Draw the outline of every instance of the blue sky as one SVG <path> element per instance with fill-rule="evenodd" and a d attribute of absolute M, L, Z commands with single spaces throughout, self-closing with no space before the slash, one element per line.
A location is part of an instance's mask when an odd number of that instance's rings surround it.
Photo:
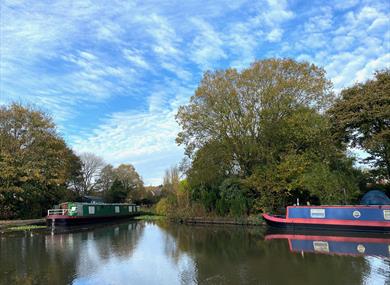
<path fill-rule="evenodd" d="M 272 57 L 289 57 L 299 60 L 307 60 L 325 68 L 328 78 L 332 80 L 336 91 L 371 77 L 374 71 L 390 66 L 390 1 L 276 1 L 233 0 L 193 1 L 144 1 L 86 0 L 81 1 L 2 0 L 0 13 L 0 105 L 15 101 L 35 105 L 53 116 L 61 134 L 76 152 L 93 152 L 112 164 L 133 163 L 147 184 L 160 184 L 165 169 L 179 162 L 183 156 L 183 150 L 174 143 L 179 128 L 174 119 L 178 106 L 187 103 L 194 91 L 204 71 L 229 67 L 244 68 L 256 59 Z"/>

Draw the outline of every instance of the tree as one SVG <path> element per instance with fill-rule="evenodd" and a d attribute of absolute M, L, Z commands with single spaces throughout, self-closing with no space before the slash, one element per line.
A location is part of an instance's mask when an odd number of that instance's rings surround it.
<path fill-rule="evenodd" d="M 211 141 L 217 141 L 229 148 L 228 152 L 232 155 L 237 173 L 242 176 L 250 175 L 256 165 L 267 160 L 269 155 L 274 155 L 270 152 L 271 144 L 276 142 L 272 137 L 273 133 L 283 120 L 290 115 L 293 110 L 303 106 L 321 111 L 332 103 L 333 95 L 331 91 L 331 83 L 326 79 L 324 70 L 308 63 L 301 63 L 291 60 L 268 59 L 256 62 L 249 68 L 240 72 L 234 69 L 230 69 L 206 73 L 189 104 L 179 108 L 176 118 L 183 130 L 178 134 L 177 143 L 185 146 L 186 154 L 191 156 L 199 149 L 203 147 Z"/>
<path fill-rule="evenodd" d="M 102 168 L 100 175 L 97 182 L 98 186 L 98 188 L 97 186 L 99 192 L 102 192 L 103 196 L 107 193 L 113 184 L 115 179 L 114 167 L 111 165 L 109 164 Z"/>
<path fill-rule="evenodd" d="M 129 164 L 122 164 L 113 170 L 115 179 L 122 183 L 122 184 L 124 188 L 127 192 L 128 194 L 128 198 L 133 201 L 139 200 L 144 187 L 143 182 L 141 178 L 135 169 L 133 165 Z"/>
<path fill-rule="evenodd" d="M 121 181 L 120 181 L 116 179 L 106 194 L 105 198 L 107 202 L 114 203 L 121 203 L 126 202 L 128 195 L 128 191 L 124 186 Z"/>
<path fill-rule="evenodd" d="M 162 190 L 164 194 L 164 195 L 173 194 L 177 193 L 179 186 L 180 179 L 180 175 L 179 170 L 177 166 L 172 166 L 171 168 L 166 170 L 165 173 L 163 180 L 163 186 Z"/>
<path fill-rule="evenodd" d="M 359 83 L 349 88 L 342 90 L 341 95 L 333 106 L 329 111 L 335 133 L 335 138 L 345 144 L 365 150 L 370 156 L 364 161 L 367 163 L 372 163 L 379 173 L 379 177 L 390 179 L 390 69 L 375 73 L 374 79 L 368 80 L 364 83 Z"/>
<path fill-rule="evenodd" d="M 67 186 L 73 178 L 80 174 L 80 162 L 78 158 L 59 136 L 56 131 L 55 125 L 50 117 L 42 112 L 31 107 L 25 107 L 19 104 L 14 104 L 0 107 L 0 218 L 31 217 L 41 216 L 44 210 L 61 200 L 68 193 Z"/>
<path fill-rule="evenodd" d="M 255 62 L 251 67 L 240 72 L 234 69 L 229 69 L 206 73 L 188 105 L 180 107 L 176 118 L 182 129 L 177 138 L 177 144 L 184 145 L 187 156 L 192 159 L 192 163 L 186 174 L 195 200 L 200 200 L 209 209 L 217 208 L 236 214 L 242 213 L 248 205 L 254 205 L 254 209 L 276 209 L 289 203 L 296 197 L 305 197 L 309 200 L 315 200 L 339 202 L 346 192 L 350 199 L 356 191 L 357 187 L 355 183 L 347 183 L 346 177 L 351 178 L 354 174 L 351 170 L 352 166 L 345 154 L 345 147 L 334 142 L 331 133 L 331 125 L 325 112 L 334 101 L 331 82 L 326 79 L 324 70 L 308 63 L 303 63 L 288 59 L 269 59 Z M 312 167 L 319 166 L 337 189 L 321 188 L 320 179 L 313 179 Z M 314 185 L 318 185 L 317 190 L 309 189 Z"/>
<path fill-rule="evenodd" d="M 92 153 L 83 153 L 79 156 L 82 162 L 82 178 L 81 183 L 79 189 L 81 194 L 89 194 L 97 189 L 98 181 L 101 172 L 105 165 L 104 160 L 98 156 Z"/>

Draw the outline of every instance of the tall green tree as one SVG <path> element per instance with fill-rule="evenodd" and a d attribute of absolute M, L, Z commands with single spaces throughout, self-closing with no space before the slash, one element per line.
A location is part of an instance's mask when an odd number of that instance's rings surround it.
<path fill-rule="evenodd" d="M 372 164 L 378 171 L 380 178 L 390 179 L 390 69 L 375 73 L 374 79 L 368 80 L 364 83 L 359 83 L 349 88 L 344 89 L 334 105 L 329 111 L 335 133 L 335 138 L 345 144 L 365 150 L 370 156 L 364 161 Z"/>
<path fill-rule="evenodd" d="M 0 217 L 5 218 L 40 216 L 44 210 L 68 194 L 67 186 L 80 175 L 80 160 L 57 134 L 55 125 L 50 117 L 38 110 L 18 104 L 0 107 Z"/>

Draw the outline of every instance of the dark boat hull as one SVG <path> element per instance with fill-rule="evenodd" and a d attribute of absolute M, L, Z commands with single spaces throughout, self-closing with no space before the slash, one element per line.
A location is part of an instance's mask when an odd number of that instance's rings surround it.
<path fill-rule="evenodd" d="M 99 223 L 103 223 L 112 221 L 129 219 L 133 217 L 139 215 L 137 214 L 131 214 L 133 215 L 129 215 L 123 216 L 124 215 L 118 216 L 96 217 L 71 217 L 67 216 L 53 217 L 47 217 L 46 219 L 47 225 L 51 226 L 55 225 L 56 226 L 66 226 L 79 225 L 86 224 Z"/>

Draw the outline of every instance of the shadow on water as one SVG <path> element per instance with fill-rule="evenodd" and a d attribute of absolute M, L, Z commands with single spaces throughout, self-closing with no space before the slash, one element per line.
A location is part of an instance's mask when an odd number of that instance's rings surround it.
<path fill-rule="evenodd" d="M 0 236 L 0 284 L 168 284 L 355 284 L 388 284 L 390 277 L 389 251 L 390 247 L 390 236 L 349 236 L 332 234 L 271 232 L 262 227 L 180 225 L 164 222 L 134 222 L 115 224 L 108 224 L 67 228 L 56 228 L 54 232 L 42 231 L 31 234 L 27 233 Z"/>

